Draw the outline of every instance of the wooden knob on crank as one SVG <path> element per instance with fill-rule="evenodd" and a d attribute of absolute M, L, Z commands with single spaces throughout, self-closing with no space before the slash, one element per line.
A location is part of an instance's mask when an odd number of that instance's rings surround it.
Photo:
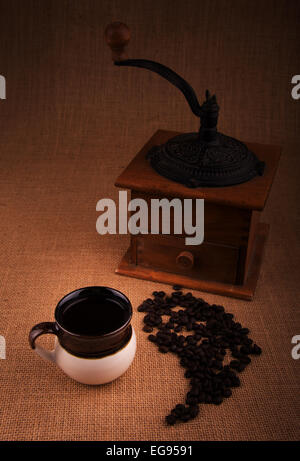
<path fill-rule="evenodd" d="M 113 22 L 106 27 L 104 35 L 105 35 L 105 39 L 108 45 L 112 51 L 112 57 L 113 61 L 121 61 L 127 59 L 126 48 L 128 43 L 130 39 L 130 31 L 129 27 L 125 24 L 120 22 Z"/>
<path fill-rule="evenodd" d="M 194 263 L 194 257 L 192 253 L 188 251 L 181 251 L 176 258 L 176 263 L 180 268 L 185 269 L 190 269 L 193 267 Z"/>

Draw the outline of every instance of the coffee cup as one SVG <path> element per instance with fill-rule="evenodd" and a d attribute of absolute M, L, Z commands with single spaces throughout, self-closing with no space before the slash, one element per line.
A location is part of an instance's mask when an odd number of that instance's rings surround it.
<path fill-rule="evenodd" d="M 39 323 L 32 328 L 29 335 L 30 346 L 43 358 L 56 364 L 70 377 L 79 382 L 92 385 L 108 383 L 122 375 L 130 366 L 134 358 L 136 350 L 136 338 L 134 330 L 131 324 L 132 312 L 132 307 L 128 298 L 121 292 L 112 288 L 97 286 L 92 286 L 78 289 L 64 296 L 57 304 L 54 316 L 56 321 Z M 43 348 L 35 343 L 38 337 L 47 333 L 56 335 L 54 349 L 50 351 Z"/>

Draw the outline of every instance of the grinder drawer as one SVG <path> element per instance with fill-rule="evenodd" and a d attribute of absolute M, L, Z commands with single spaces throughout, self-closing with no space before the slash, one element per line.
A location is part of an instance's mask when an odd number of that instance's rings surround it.
<path fill-rule="evenodd" d="M 239 249 L 234 247 L 205 242 L 198 246 L 188 245 L 184 245 L 184 239 L 178 238 L 176 243 L 174 238 L 158 236 L 140 236 L 135 238 L 136 242 L 136 261 L 138 265 L 145 267 L 151 267 L 160 270 L 198 278 L 232 284 L 236 283 L 237 268 L 239 253 Z"/>

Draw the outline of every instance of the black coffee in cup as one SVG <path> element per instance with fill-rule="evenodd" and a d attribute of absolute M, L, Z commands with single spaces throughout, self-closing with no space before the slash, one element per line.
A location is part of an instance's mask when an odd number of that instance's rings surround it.
<path fill-rule="evenodd" d="M 126 321 L 128 317 L 128 313 L 121 304 L 117 300 L 108 298 L 102 299 L 96 296 L 90 296 L 84 298 L 72 300 L 64 306 L 62 313 L 61 311 L 60 323 L 65 329 L 75 334 L 82 335 L 103 335 L 118 330 Z"/>

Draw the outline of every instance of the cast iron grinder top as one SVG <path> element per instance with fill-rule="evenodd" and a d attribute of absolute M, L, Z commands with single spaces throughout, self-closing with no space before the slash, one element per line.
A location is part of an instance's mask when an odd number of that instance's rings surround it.
<path fill-rule="evenodd" d="M 198 133 L 187 133 L 172 138 L 164 144 L 152 147 L 147 155 L 151 165 L 160 175 L 189 187 L 219 187 L 239 184 L 250 180 L 255 176 L 263 174 L 265 164 L 258 159 L 241 141 L 218 132 L 217 127 L 219 108 L 215 95 L 211 96 L 207 89 L 205 101 L 200 105 L 194 90 L 186 81 L 171 69 L 157 62 L 141 59 L 127 59 L 125 49 L 130 39 L 130 30 L 124 23 L 116 22 L 106 27 L 105 38 L 112 51 L 112 56 L 115 66 L 131 66 L 145 68 L 160 75 L 179 89 L 185 97 L 193 113 L 200 118 L 200 128 Z"/>

